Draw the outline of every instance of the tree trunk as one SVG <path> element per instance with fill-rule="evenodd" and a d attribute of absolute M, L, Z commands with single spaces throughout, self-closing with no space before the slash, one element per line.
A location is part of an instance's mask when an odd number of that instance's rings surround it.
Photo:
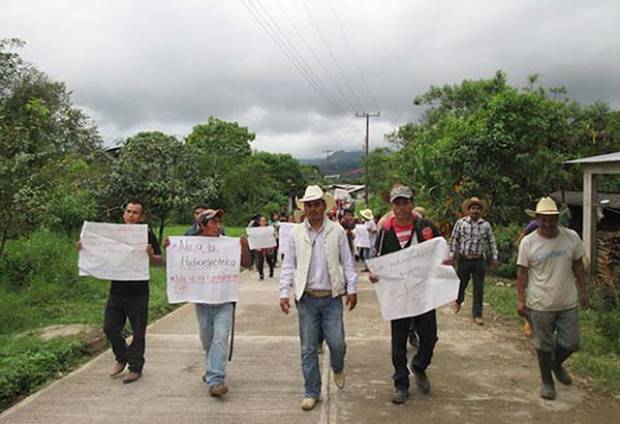
<path fill-rule="evenodd" d="M 2 231 L 2 235 L 0 239 L 0 257 L 2 257 L 4 249 L 8 236 L 8 225 L 4 227 Z"/>
<path fill-rule="evenodd" d="M 165 221 L 165 217 L 163 217 L 160 219 L 159 228 L 159 233 L 158 240 L 160 244 L 161 245 L 163 241 L 163 234 Z"/>

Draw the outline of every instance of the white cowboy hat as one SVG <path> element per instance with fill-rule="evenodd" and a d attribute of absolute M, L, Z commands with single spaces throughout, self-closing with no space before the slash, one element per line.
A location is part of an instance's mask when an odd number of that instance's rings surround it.
<path fill-rule="evenodd" d="M 373 213 L 371 209 L 365 209 L 361 211 L 360 210 L 360 214 L 364 219 L 369 220 L 374 220 L 374 216 Z"/>
<path fill-rule="evenodd" d="M 311 185 L 306 188 L 303 198 L 296 198 L 296 202 L 297 206 L 300 210 L 304 210 L 304 203 L 309 201 L 313 201 L 321 199 L 325 202 L 326 206 L 326 212 L 332 209 L 335 205 L 335 201 L 333 197 L 330 193 L 326 193 L 317 185 Z"/>
<path fill-rule="evenodd" d="M 536 206 L 536 210 L 534 211 L 527 209 L 525 211 L 528 216 L 534 217 L 537 215 L 559 215 L 560 213 L 554 200 L 550 197 L 542 197 L 539 201 Z"/>

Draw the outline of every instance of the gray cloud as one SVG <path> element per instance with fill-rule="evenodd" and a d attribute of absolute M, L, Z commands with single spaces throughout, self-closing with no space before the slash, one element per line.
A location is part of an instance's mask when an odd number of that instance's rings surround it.
<path fill-rule="evenodd" d="M 303 0 L 247 0 L 219 1 L 181 0 L 174 2 L 103 0 L 80 2 L 76 0 L 32 1 L 4 0 L 0 20 L 4 36 L 16 36 L 28 41 L 22 55 L 55 78 L 66 82 L 76 102 L 90 113 L 107 142 L 147 129 L 157 129 L 181 136 L 211 115 L 239 122 L 258 134 L 253 148 L 294 154 L 299 157 L 319 156 L 324 149 L 350 149 L 362 147 L 364 123 L 353 114 L 360 109 L 305 11 Z M 330 10 L 330 1 L 334 6 L 383 115 L 371 125 L 372 146 L 384 144 L 383 135 L 418 115 L 411 100 L 430 86 L 490 76 L 498 69 L 506 70 L 513 85 L 525 85 L 527 74 L 541 73 L 544 86 L 566 85 L 570 96 L 587 103 L 600 99 L 620 108 L 620 84 L 616 83 L 620 68 L 620 31 L 616 23 L 620 14 L 618 1 L 576 1 L 464 2 L 455 0 L 440 2 L 402 0 L 386 2 L 339 0 L 314 0 L 307 3 L 338 61 L 344 75 L 365 109 L 375 109 Z M 244 7 L 249 1 L 257 7 L 262 4 L 281 26 L 330 92 L 346 107 L 346 114 L 335 114 L 311 88 Z M 310 54 L 282 10 L 281 6 L 327 69 L 327 75 Z"/>

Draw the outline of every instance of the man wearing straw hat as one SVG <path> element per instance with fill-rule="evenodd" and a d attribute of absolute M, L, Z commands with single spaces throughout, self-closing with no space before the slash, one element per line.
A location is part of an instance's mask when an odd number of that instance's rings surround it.
<path fill-rule="evenodd" d="M 585 255 L 585 250 L 578 234 L 574 231 L 558 225 L 559 212 L 553 199 L 544 196 L 537 204 L 535 213 L 538 224 L 537 230 L 524 237 L 519 246 L 517 286 L 518 296 L 517 310 L 519 315 L 530 318 L 533 328 L 534 344 L 536 349 L 542 382 L 540 392 L 542 398 L 550 400 L 555 398 L 554 376 L 561 384 L 570 385 L 573 381 L 564 368 L 563 363 L 572 353 L 578 350 L 580 341 L 577 304 L 586 309 L 590 304 L 586 288 L 585 271 L 582 259 Z"/>
<path fill-rule="evenodd" d="M 346 348 L 344 330 L 342 297 L 346 295 L 346 304 L 351 311 L 357 304 L 356 288 L 357 276 L 354 270 L 352 257 L 344 229 L 337 223 L 327 219 L 325 212 L 334 206 L 333 197 L 328 193 L 324 193 L 319 186 L 308 186 L 303 198 L 297 200 L 298 207 L 305 211 L 305 219 L 294 230 L 282 265 L 280 287 L 280 306 L 284 314 L 288 314 L 290 309 L 289 296 L 293 293 L 298 312 L 301 348 L 301 359 L 305 390 L 304 398 L 301 405 L 303 410 L 310 410 L 314 408 L 319 399 L 321 391 L 321 379 L 317 349 L 319 340 L 319 331 L 322 330 L 330 352 L 330 364 L 334 374 L 334 381 L 337 387 L 342 389 L 345 383 L 344 362 Z"/>
<path fill-rule="evenodd" d="M 457 221 L 453 230 L 450 242 L 450 255 L 457 265 L 457 271 L 460 281 L 459 295 L 455 305 L 455 312 L 459 311 L 464 300 L 466 288 L 471 277 L 473 281 L 473 298 L 472 313 L 474 324 L 483 325 L 482 315 L 485 271 L 485 248 L 488 247 L 492 255 L 492 266 L 496 267 L 498 259 L 498 251 L 490 224 L 481 217 L 488 209 L 486 202 L 477 197 L 473 197 L 464 201 L 462 205 L 462 211 L 466 216 Z"/>

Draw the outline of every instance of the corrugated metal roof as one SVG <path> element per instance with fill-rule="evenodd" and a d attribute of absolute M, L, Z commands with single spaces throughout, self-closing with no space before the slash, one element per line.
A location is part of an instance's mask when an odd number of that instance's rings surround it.
<path fill-rule="evenodd" d="M 616 209 L 620 209 L 620 193 L 605 193 L 597 192 L 597 206 L 607 207 Z M 564 191 L 564 201 L 571 206 L 583 206 L 583 192 L 579 191 Z M 550 194 L 550 195 L 557 203 L 562 201 L 562 191 L 557 191 Z"/>
<path fill-rule="evenodd" d="M 611 153 L 583 158 L 565 161 L 566 164 L 587 164 L 592 163 L 615 162 L 620 162 L 620 152 Z"/>

